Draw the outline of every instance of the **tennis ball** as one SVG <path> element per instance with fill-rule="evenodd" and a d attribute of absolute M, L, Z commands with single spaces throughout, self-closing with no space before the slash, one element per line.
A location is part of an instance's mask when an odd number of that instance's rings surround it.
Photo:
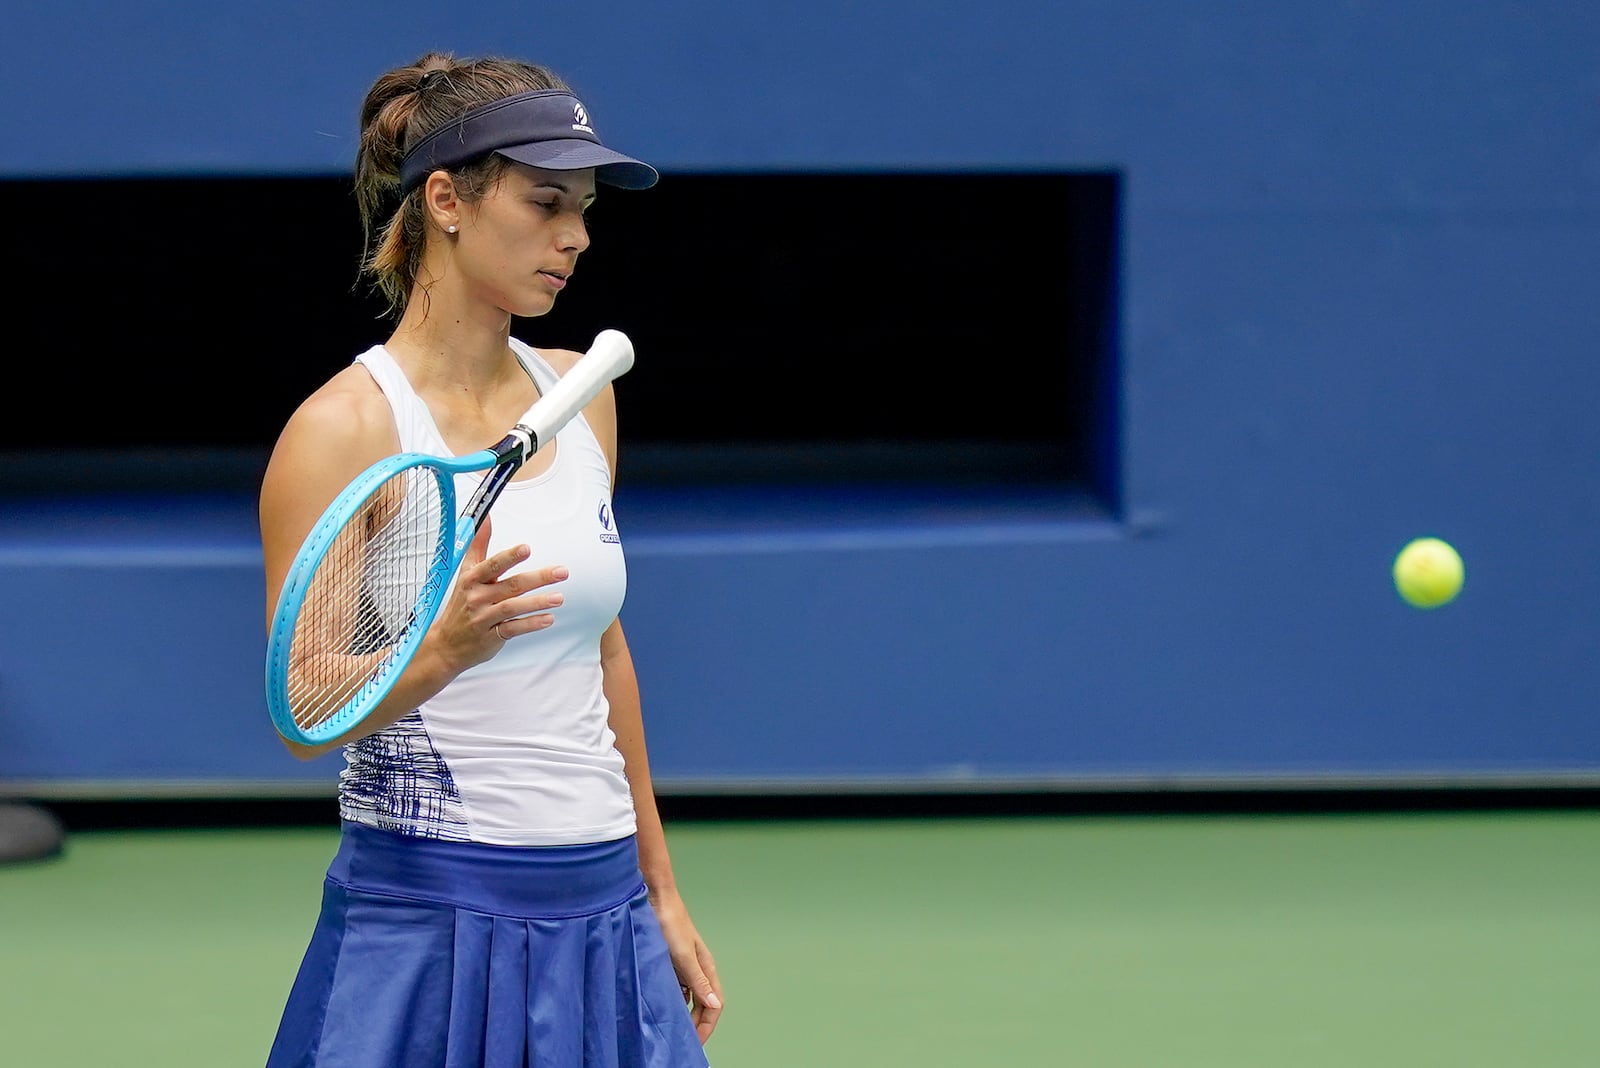
<path fill-rule="evenodd" d="M 1435 537 L 1419 537 L 1408 542 L 1395 557 L 1392 570 L 1394 583 L 1400 596 L 1414 607 L 1428 609 L 1439 607 L 1453 600 L 1461 590 L 1464 580 L 1464 565 L 1456 549 L 1446 541 Z"/>

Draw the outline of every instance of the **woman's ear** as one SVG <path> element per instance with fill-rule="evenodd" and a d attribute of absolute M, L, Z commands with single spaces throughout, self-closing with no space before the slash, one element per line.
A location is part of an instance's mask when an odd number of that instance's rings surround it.
<path fill-rule="evenodd" d="M 455 233 L 460 225 L 460 203 L 452 180 L 445 170 L 435 170 L 426 178 L 422 192 L 425 212 L 432 223 L 448 233 Z"/>

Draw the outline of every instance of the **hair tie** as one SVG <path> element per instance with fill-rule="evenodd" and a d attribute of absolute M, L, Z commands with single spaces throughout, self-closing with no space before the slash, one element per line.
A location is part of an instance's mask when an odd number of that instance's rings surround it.
<path fill-rule="evenodd" d="M 416 88 L 420 92 L 428 89 L 437 81 L 442 79 L 448 75 L 445 70 L 436 68 L 425 73 L 420 80 Z"/>

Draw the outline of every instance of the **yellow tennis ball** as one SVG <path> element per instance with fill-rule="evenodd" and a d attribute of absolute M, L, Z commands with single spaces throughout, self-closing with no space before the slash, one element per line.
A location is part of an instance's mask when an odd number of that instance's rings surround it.
<path fill-rule="evenodd" d="M 1453 600 L 1461 590 L 1464 580 L 1464 565 L 1456 549 L 1444 540 L 1434 537 L 1419 537 L 1407 543 L 1396 556 L 1392 570 L 1395 587 L 1402 598 L 1414 607 L 1428 609 L 1439 607 Z"/>

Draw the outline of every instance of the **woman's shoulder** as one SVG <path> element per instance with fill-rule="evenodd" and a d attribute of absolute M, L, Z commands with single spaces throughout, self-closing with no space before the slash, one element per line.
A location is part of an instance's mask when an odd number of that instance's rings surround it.
<path fill-rule="evenodd" d="M 383 392 L 365 366 L 354 362 L 338 372 L 301 402 L 284 428 L 285 436 L 310 439 L 324 448 L 336 448 L 362 454 L 386 454 L 393 451 L 396 432 L 392 410 Z"/>

